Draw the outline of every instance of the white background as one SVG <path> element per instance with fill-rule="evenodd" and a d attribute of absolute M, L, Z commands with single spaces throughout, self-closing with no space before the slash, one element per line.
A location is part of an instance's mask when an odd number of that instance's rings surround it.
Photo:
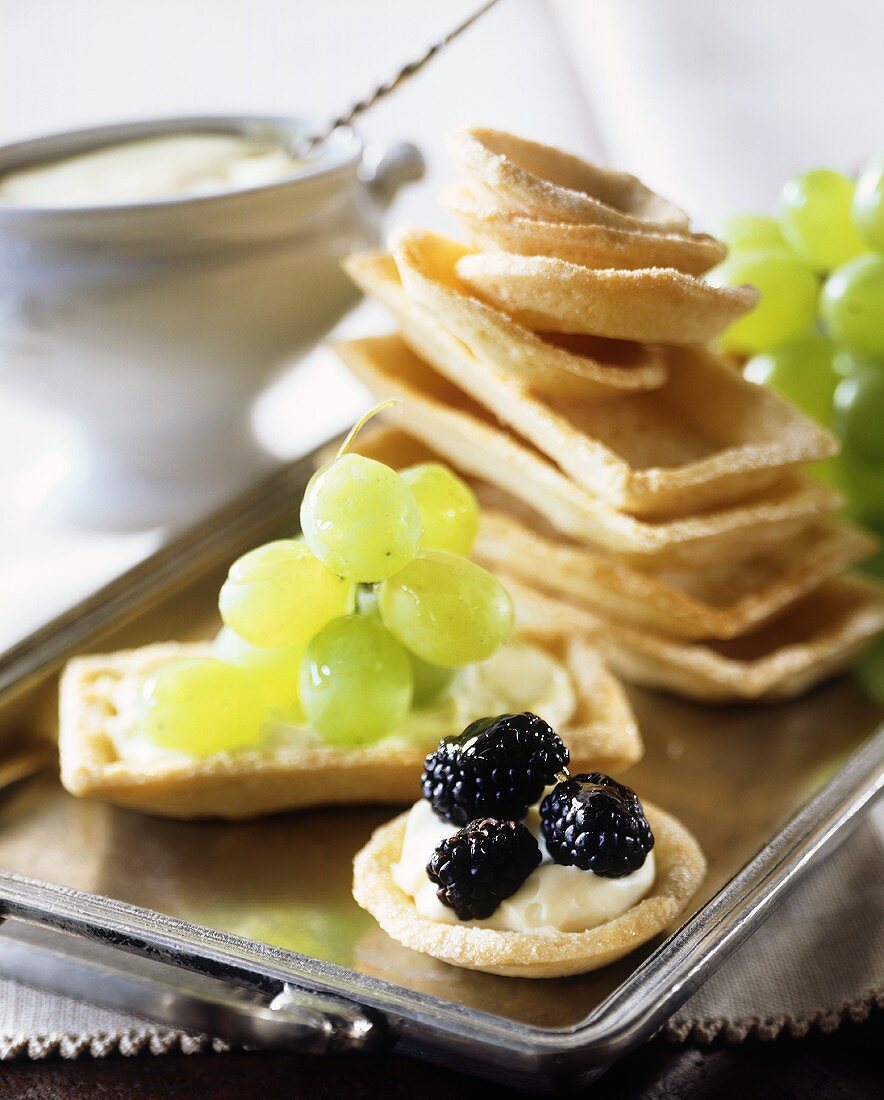
<path fill-rule="evenodd" d="M 432 197 L 453 175 L 442 146 L 443 134 L 474 122 L 500 126 L 629 168 L 711 226 L 730 209 L 773 208 L 780 183 L 793 172 L 820 162 L 849 170 L 884 145 L 881 105 L 884 101 L 884 5 L 873 0 L 553 0 L 503 0 L 503 4 L 427 70 L 364 120 L 365 138 L 381 142 L 406 137 L 419 142 L 428 160 L 428 178 L 398 199 L 390 220 L 447 226 Z M 0 143 L 65 128 L 131 118 L 206 112 L 336 113 L 472 9 L 474 0 L 47 0 L 0 0 Z M 159 544 L 159 533 L 104 535 L 56 530 L 36 522 L 28 510 L 55 474 L 63 423 L 7 392 L 0 364 L 0 650 Z M 261 403 L 261 435 L 279 454 L 293 454 L 346 422 L 362 402 L 361 394 L 320 351 Z M 351 330 L 380 326 L 376 316 L 362 307 L 347 323 Z"/>

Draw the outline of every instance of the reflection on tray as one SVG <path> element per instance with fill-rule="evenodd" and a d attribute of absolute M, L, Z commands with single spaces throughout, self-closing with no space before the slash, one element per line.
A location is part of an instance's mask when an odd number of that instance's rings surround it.
<path fill-rule="evenodd" d="M 355 963 L 357 970 L 395 985 L 404 986 L 434 997 L 468 1005 L 474 1009 L 520 1021 L 539 1027 L 562 1028 L 576 1025 L 628 977 L 638 964 L 657 946 L 657 942 L 650 942 L 620 961 L 598 970 L 574 977 L 543 980 L 503 977 L 456 967 L 403 947 L 374 925 L 357 943 L 355 949 Z"/>
<path fill-rule="evenodd" d="M 612 992 L 656 945 L 651 944 L 608 969 L 580 977 L 542 982 L 500 978 L 454 968 L 407 950 L 389 940 L 350 897 L 351 857 L 391 811 L 383 807 L 279 815 L 243 823 L 170 821 L 68 796 L 47 772 L 8 791 L 0 803 L 0 867 L 129 902 L 201 924 L 356 969 L 393 983 L 509 1018 L 547 1027 L 575 1025 Z M 881 712 L 849 678 L 842 678 L 793 703 L 765 707 L 705 708 L 637 689 L 630 694 L 645 737 L 646 757 L 629 774 L 629 781 L 684 821 L 703 841 L 711 869 L 695 906 L 716 892 L 838 768 L 881 719 Z"/>

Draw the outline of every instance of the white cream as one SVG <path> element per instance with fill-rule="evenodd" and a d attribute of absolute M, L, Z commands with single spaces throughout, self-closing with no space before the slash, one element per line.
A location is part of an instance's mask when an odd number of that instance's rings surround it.
<path fill-rule="evenodd" d="M 67 207 L 141 202 L 185 196 L 206 195 L 272 183 L 296 172 L 301 162 L 284 148 L 234 134 L 180 133 L 113 145 L 36 166 L 14 171 L 0 177 L 0 201 L 21 205 Z"/>
<path fill-rule="evenodd" d="M 514 895 L 503 901 L 488 919 L 469 921 L 469 926 L 547 935 L 557 932 L 579 932 L 596 927 L 623 914 L 651 891 L 655 876 L 654 852 L 649 852 L 644 863 L 638 870 L 621 878 L 606 878 L 589 871 L 553 863 L 542 836 L 538 811 L 533 807 L 524 822 L 538 841 L 543 861 Z M 426 865 L 438 844 L 458 831 L 458 827 L 438 818 L 427 801 L 421 799 L 409 812 L 401 856 L 391 871 L 395 884 L 413 900 L 419 913 L 430 920 L 446 923 L 461 923 L 454 911 L 437 900 L 435 885 L 427 878 Z"/>
<path fill-rule="evenodd" d="M 565 724 L 577 706 L 574 688 L 566 669 L 545 650 L 520 640 L 513 640 L 487 661 L 461 670 L 438 700 L 429 707 L 412 710 L 403 724 L 380 743 L 389 744 L 406 742 L 431 747 L 442 737 L 462 730 L 476 719 L 490 715 L 527 710 L 536 713 L 555 728 Z M 136 767 L 148 766 L 153 763 L 188 760 L 187 754 L 159 746 L 142 732 L 138 724 L 138 697 L 142 684 L 137 678 L 126 678 L 115 687 L 113 701 L 117 715 L 108 721 L 108 729 L 119 759 Z M 321 743 L 319 736 L 311 727 L 270 720 L 263 741 L 241 752 L 273 752 L 304 743 Z"/>

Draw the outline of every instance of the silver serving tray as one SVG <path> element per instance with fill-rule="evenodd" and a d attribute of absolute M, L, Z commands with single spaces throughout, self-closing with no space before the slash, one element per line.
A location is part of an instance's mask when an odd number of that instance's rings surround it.
<path fill-rule="evenodd" d="M 394 944 L 350 897 L 350 859 L 376 825 L 392 814 L 388 807 L 317 810 L 244 822 L 173 822 L 70 796 L 60 788 L 54 768 L 11 785 L 0 799 L 0 908 L 7 919 L 0 929 L 0 974 L 236 1043 L 321 1053 L 389 1047 L 522 1087 L 548 1088 L 562 1082 L 588 1081 L 651 1034 L 749 937 L 815 861 L 844 837 L 884 784 L 884 731 L 881 710 L 846 676 L 791 704 L 708 709 L 644 690 L 629 691 L 647 744 L 645 759 L 629 772 L 629 783 L 683 820 L 701 839 L 710 871 L 694 907 L 670 935 L 595 974 L 549 981 L 500 978 L 452 968 Z M 257 542 L 295 529 L 296 507 L 316 457 L 291 464 L 5 654 L 0 663 L 0 742 L 13 777 L 24 746 L 55 736 L 56 676 L 67 657 L 166 639 L 203 637 L 217 629 L 215 597 L 229 561 Z"/>

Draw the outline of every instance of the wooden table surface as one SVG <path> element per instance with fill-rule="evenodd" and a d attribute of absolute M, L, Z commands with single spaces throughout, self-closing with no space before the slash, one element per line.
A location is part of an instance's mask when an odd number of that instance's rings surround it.
<path fill-rule="evenodd" d="M 217 1100 L 272 1100 L 283 1097 L 287 1100 L 354 1100 L 371 1097 L 393 1100 L 447 1100 L 475 1095 L 487 1100 L 499 1100 L 521 1094 L 394 1056 L 327 1059 L 256 1053 L 121 1057 L 103 1060 L 15 1062 L 0 1067 L 0 1096 L 48 1100 L 75 1097 L 79 1100 L 111 1100 L 184 1097 Z M 708 1047 L 653 1041 L 623 1060 L 588 1091 L 595 1100 L 692 1100 L 705 1097 L 729 1100 L 879 1100 L 884 1090 L 884 1071 L 881 1050 L 884 1039 L 884 1010 L 861 1024 L 846 1024 L 835 1034 L 732 1045 L 717 1043 Z"/>

